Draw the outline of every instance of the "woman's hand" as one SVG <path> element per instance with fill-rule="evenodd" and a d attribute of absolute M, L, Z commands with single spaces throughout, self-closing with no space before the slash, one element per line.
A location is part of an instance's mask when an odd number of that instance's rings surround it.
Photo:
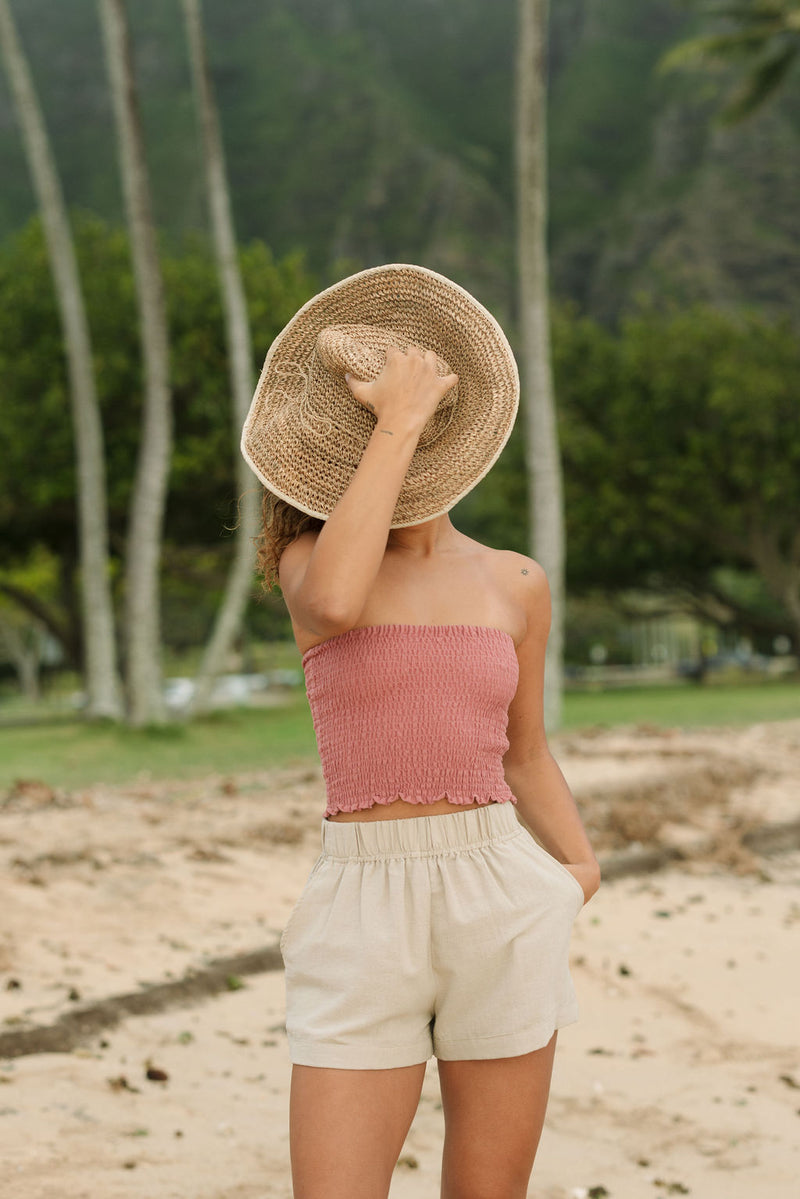
<path fill-rule="evenodd" d="M 347 383 L 354 397 L 377 417 L 380 424 L 389 429 L 414 430 L 421 431 L 443 397 L 458 381 L 458 375 L 452 373 L 441 378 L 436 372 L 436 356 L 432 350 L 424 350 L 410 344 L 406 352 L 393 345 L 387 349 L 384 369 L 374 381 L 365 382 L 350 375 L 346 376 Z"/>
<path fill-rule="evenodd" d="M 563 863 L 578 881 L 584 892 L 585 902 L 589 901 L 599 888 L 601 881 L 600 867 L 596 860 L 586 862 L 574 863 Z"/>

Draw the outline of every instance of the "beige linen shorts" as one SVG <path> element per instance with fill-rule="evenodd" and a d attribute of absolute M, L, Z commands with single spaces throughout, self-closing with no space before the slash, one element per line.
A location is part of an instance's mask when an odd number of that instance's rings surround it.
<path fill-rule="evenodd" d="M 440 1059 L 483 1059 L 523 1054 L 547 1044 L 554 1030 L 578 1020 L 577 1000 L 569 968 L 569 943 L 574 920 L 585 900 L 578 880 L 526 832 L 510 801 L 459 812 L 347 823 L 322 820 L 322 848 L 279 940 L 285 968 L 287 1038 L 292 1063 L 324 1067 L 380 1069 L 421 1063 L 433 1054 Z"/>

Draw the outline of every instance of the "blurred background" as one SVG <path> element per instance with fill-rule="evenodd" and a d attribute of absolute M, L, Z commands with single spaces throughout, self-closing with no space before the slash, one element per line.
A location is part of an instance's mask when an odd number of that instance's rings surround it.
<path fill-rule="evenodd" d="M 252 545 L 261 487 L 238 460 L 238 431 L 270 341 L 305 300 L 344 275 L 381 262 L 421 262 L 467 287 L 497 316 L 520 358 L 515 90 L 521 7 L 510 0 L 216 0 L 173 2 L 1 0 L 0 112 L 0 756 L 4 780 L 57 767 L 60 782 L 123 777 L 147 758 L 165 770 L 250 767 L 314 750 L 299 658 L 280 593 L 266 594 L 253 568 Z M 550 13 L 547 126 L 549 291 L 552 359 L 566 530 L 563 726 L 742 723 L 800 715 L 800 343 L 800 92 L 797 2 L 730 5 L 727 17 L 683 0 L 562 0 Z M 496 467 L 451 513 L 456 528 L 490 545 L 533 554 L 529 462 L 521 419 Z"/>

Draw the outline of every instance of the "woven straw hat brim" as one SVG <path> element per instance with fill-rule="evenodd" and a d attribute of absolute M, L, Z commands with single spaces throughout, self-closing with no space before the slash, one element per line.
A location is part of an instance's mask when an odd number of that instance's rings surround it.
<path fill-rule="evenodd" d="M 393 513 L 391 529 L 419 523 L 447 512 L 486 475 L 500 454 L 512 430 L 519 403 L 519 375 L 512 350 L 497 320 L 464 288 L 432 270 L 412 264 L 386 264 L 345 278 L 310 299 L 280 332 L 269 348 L 242 433 L 241 451 L 253 471 L 268 490 L 307 514 L 326 519 L 348 486 L 377 420 L 352 394 L 343 377 L 322 370 L 315 354 L 319 332 L 332 326 L 376 326 L 376 333 L 391 332 L 404 347 L 409 341 L 434 351 L 459 377 L 455 399 L 444 397 L 435 415 L 439 420 L 434 439 L 417 445 Z"/>

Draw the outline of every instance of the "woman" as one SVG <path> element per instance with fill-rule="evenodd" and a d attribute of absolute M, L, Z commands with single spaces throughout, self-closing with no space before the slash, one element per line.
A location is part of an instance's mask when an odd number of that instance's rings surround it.
<path fill-rule="evenodd" d="M 242 438 L 243 453 L 267 489 L 261 560 L 269 581 L 278 576 L 303 664 L 327 792 L 321 851 L 281 937 L 287 992 L 287 1032 L 291 1057 L 290 1150 L 295 1199 L 379 1199 L 388 1195 L 393 1170 L 417 1107 L 428 1057 L 437 1056 L 445 1127 L 441 1199 L 524 1199 L 545 1115 L 558 1028 L 578 1018 L 567 955 L 572 921 L 600 884 L 599 868 L 570 791 L 547 746 L 543 724 L 543 670 L 551 609 L 543 570 L 526 555 L 488 548 L 456 530 L 448 511 L 489 470 L 509 436 L 518 405 L 518 378 L 510 347 L 495 320 L 468 292 L 426 268 L 394 263 L 350 276 L 305 304 L 270 348 Z"/>

